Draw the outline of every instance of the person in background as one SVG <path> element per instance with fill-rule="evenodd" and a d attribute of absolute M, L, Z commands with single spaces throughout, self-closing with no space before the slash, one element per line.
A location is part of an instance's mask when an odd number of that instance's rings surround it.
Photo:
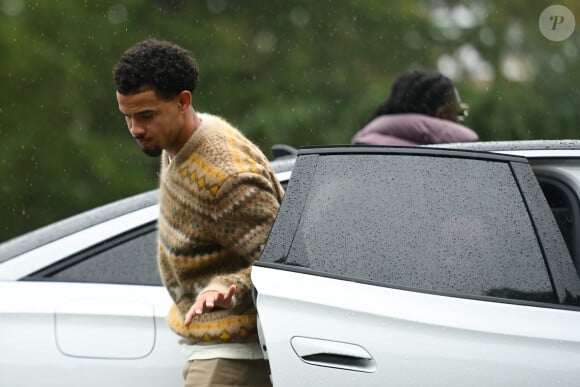
<path fill-rule="evenodd" d="M 389 98 L 379 106 L 369 122 L 355 134 L 352 140 L 352 144 L 415 146 L 419 145 L 478 141 L 478 135 L 471 129 L 459 124 L 468 114 L 467 106 L 461 102 L 459 95 L 451 80 L 438 72 L 412 71 L 403 74 L 394 82 Z"/>
<path fill-rule="evenodd" d="M 125 51 L 119 59 L 113 70 L 117 101 L 131 134 L 145 153 L 150 156 L 161 156 L 158 232 L 158 264 L 163 282 L 174 302 L 168 314 L 169 327 L 178 334 L 189 359 L 183 370 L 186 386 L 271 386 L 269 367 L 258 341 L 256 308 L 253 302 L 250 272 L 252 263 L 259 258 L 282 199 L 283 190 L 264 154 L 238 130 L 218 116 L 196 112 L 192 106 L 192 95 L 197 86 L 198 68 L 196 61 L 187 50 L 170 42 L 151 39 L 139 43 Z"/>

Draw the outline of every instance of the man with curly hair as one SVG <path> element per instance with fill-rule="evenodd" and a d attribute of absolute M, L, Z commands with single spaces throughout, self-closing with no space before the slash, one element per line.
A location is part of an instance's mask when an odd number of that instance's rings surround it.
<path fill-rule="evenodd" d="M 187 50 L 170 42 L 150 39 L 134 45 L 122 54 L 113 71 L 119 109 L 124 116 L 130 132 L 144 152 L 150 156 L 161 156 L 160 187 L 160 214 L 158 222 L 158 264 L 163 282 L 174 302 L 168 314 L 168 324 L 180 337 L 180 342 L 190 355 L 184 370 L 185 386 L 270 386 L 269 368 L 257 339 L 257 312 L 252 298 L 251 265 L 260 255 L 283 196 L 283 190 L 264 154 L 239 131 L 222 118 L 204 113 L 196 112 L 192 106 L 192 96 L 198 82 L 198 67 L 195 60 Z"/>

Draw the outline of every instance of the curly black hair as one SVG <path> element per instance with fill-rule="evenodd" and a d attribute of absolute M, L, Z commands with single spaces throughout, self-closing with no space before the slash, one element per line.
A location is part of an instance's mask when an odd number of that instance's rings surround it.
<path fill-rule="evenodd" d="M 113 76 L 117 92 L 126 95 L 135 94 L 152 88 L 162 99 L 171 99 L 184 90 L 192 92 L 196 89 L 198 80 L 198 66 L 195 60 L 187 50 L 171 42 L 154 39 L 149 39 L 138 43 L 124 52 L 113 69 Z"/>
<path fill-rule="evenodd" d="M 382 115 L 408 113 L 417 113 L 432 116 L 436 116 L 437 109 L 442 106 L 455 102 L 457 99 L 454 86 L 451 80 L 440 73 L 414 70 L 403 74 L 394 82 L 389 98 L 379 106 L 371 119 Z"/>

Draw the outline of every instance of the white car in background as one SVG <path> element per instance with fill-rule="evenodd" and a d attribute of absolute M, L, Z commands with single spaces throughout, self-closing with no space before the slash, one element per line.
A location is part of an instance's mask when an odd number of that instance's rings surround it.
<path fill-rule="evenodd" d="M 186 361 L 180 352 L 176 335 L 168 329 L 165 319 L 171 300 L 160 282 L 155 260 L 155 223 L 158 215 L 157 192 L 149 192 L 87 212 L 4 243 L 0 249 L 0 386 L 8 386 L 183 386 L 179 368 Z"/>
<path fill-rule="evenodd" d="M 169 329 L 165 318 L 172 302 L 161 282 L 156 261 L 156 222 L 158 214 L 158 191 L 154 190 L 100 207 L 10 240 L 0 245 L 0 387 L 39 386 L 62 387 L 144 386 L 153 387 L 183 386 L 182 369 L 186 361 L 178 343 L 178 336 Z M 277 175 L 284 185 L 291 172 L 281 172 Z"/>

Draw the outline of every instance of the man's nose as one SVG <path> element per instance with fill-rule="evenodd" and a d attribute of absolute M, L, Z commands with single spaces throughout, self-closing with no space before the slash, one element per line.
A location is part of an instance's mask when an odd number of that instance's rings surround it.
<path fill-rule="evenodd" d="M 145 128 L 133 119 L 128 119 L 127 122 L 128 127 L 130 132 L 133 137 L 137 137 L 143 135 L 145 132 Z"/>

